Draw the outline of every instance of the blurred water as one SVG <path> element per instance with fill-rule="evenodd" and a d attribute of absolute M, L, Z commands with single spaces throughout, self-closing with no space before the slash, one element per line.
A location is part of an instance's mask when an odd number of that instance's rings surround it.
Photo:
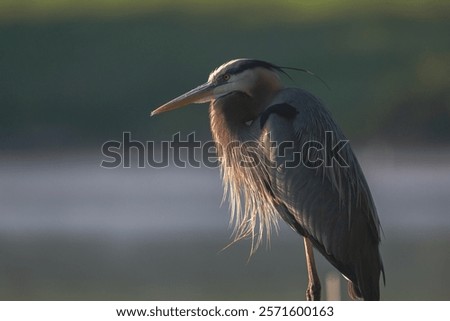
<path fill-rule="evenodd" d="M 34 159 L 9 159 L 0 163 L 0 232 L 9 234 L 38 233 L 92 233 L 112 236 L 143 233 L 149 236 L 167 237 L 186 232 L 191 233 L 222 233 L 227 229 L 228 211 L 226 204 L 221 207 L 222 189 L 218 170 L 205 168 L 127 169 L 104 169 L 99 166 L 100 162 L 97 158 L 88 156 L 68 157 L 57 156 Z M 361 161 L 374 197 L 385 234 L 399 236 L 423 236 L 450 231 L 450 162 L 424 163 L 400 162 L 395 159 L 374 159 L 372 151 L 361 152 Z"/>
<path fill-rule="evenodd" d="M 215 171 L 187 169 L 104 169 L 99 167 L 99 162 L 90 162 L 85 160 L 75 163 L 69 160 L 53 160 L 24 165 L 14 164 L 3 165 L 0 171 L 0 210 L 2 214 L 0 220 L 0 230 L 4 233 L 62 233 L 117 235 L 144 233 L 150 236 L 167 237 L 167 233 L 172 234 L 183 232 L 202 231 L 210 229 L 223 229 L 222 223 L 226 220 L 225 210 L 219 208 L 221 197 L 221 189 L 219 177 Z"/>
<path fill-rule="evenodd" d="M 283 224 L 278 237 L 273 238 L 271 251 L 261 250 L 248 262 L 249 242 L 242 242 L 221 253 L 222 248 L 230 242 L 229 218 L 227 205 L 220 206 L 222 192 L 219 171 L 205 168 L 127 169 L 104 169 L 100 167 L 100 156 L 95 154 L 54 155 L 2 157 L 0 165 L 0 298 L 7 299 L 291 299 L 302 299 L 306 277 L 300 238 Z M 379 151 L 359 150 L 360 160 L 375 199 L 385 235 L 381 248 L 388 278 L 388 286 L 382 291 L 384 299 L 450 299 L 450 292 L 445 284 L 449 281 L 450 256 L 448 250 L 450 243 L 450 163 L 445 153 L 436 151 L 431 158 L 405 152 Z M 322 275 L 333 268 L 319 257 L 319 267 Z"/>

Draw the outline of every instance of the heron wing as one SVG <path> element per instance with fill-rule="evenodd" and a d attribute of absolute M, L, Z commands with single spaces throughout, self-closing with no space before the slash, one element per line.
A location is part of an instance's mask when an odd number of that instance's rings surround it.
<path fill-rule="evenodd" d="M 379 294 L 379 276 L 383 268 L 378 248 L 380 240 L 380 225 L 372 197 L 362 171 L 350 146 L 345 137 L 321 102 L 311 94 L 299 89 L 285 89 L 279 93 L 272 103 L 260 117 L 262 130 L 260 140 L 263 145 L 264 155 L 271 166 L 267 166 L 268 184 L 274 198 L 274 202 L 279 213 L 287 223 L 299 233 L 309 238 L 317 249 L 346 277 L 357 285 L 364 298 L 376 298 Z M 277 113 L 276 108 L 285 110 Z M 296 113 L 292 112 L 289 108 L 295 109 Z"/>

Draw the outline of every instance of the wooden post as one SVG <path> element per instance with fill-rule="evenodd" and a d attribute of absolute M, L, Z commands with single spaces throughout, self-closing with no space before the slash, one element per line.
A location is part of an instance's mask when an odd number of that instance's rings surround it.
<path fill-rule="evenodd" d="M 340 275 L 335 272 L 330 272 L 326 274 L 325 282 L 325 286 L 326 300 L 329 301 L 337 301 L 341 300 L 341 293 L 340 282 L 341 278 Z"/>

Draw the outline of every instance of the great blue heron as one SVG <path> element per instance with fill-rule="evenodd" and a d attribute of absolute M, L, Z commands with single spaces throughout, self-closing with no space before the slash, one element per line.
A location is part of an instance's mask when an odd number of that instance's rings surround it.
<path fill-rule="evenodd" d="M 322 103 L 310 93 L 301 89 L 283 87 L 280 78 L 285 68 L 264 61 L 251 59 L 237 59 L 225 63 L 210 74 L 207 82 L 157 108 L 150 115 L 154 115 L 194 103 L 210 102 L 210 120 L 212 134 L 217 146 L 225 192 L 230 200 L 231 217 L 235 224 L 235 238 L 239 239 L 251 236 L 253 241 L 252 251 L 256 248 L 265 233 L 269 238 L 271 228 L 279 216 L 304 238 L 308 280 L 306 295 L 307 300 L 320 300 L 321 287 L 314 260 L 313 246 L 348 279 L 348 292 L 352 299 L 380 300 L 379 288 L 380 274 L 384 271 L 379 249 L 381 227 L 370 191 L 360 166 L 346 138 Z M 340 142 L 339 161 L 331 159 L 326 148 L 320 148 L 326 143 L 327 133 Z M 241 148 L 234 148 L 241 143 Z"/>

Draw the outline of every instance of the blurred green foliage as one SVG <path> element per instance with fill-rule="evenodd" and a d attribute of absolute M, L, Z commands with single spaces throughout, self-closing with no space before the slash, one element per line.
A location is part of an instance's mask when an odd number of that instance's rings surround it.
<path fill-rule="evenodd" d="M 306 286 L 306 271 L 301 247 L 298 243 L 279 240 L 270 251 L 260 250 L 248 262 L 248 248 L 242 245 L 220 252 L 223 245 L 214 238 L 201 242 L 190 239 L 183 242 L 163 244 L 144 240 L 122 247 L 107 240 L 86 239 L 80 240 L 54 239 L 50 237 L 30 241 L 25 238 L 1 243 L 0 248 L 6 263 L 0 275 L 0 300 L 303 300 Z M 449 281 L 448 270 L 448 257 L 442 256 L 448 247 L 448 238 L 416 241 L 390 241 L 384 253 L 387 275 L 386 286 L 381 285 L 382 300 L 448 300 L 450 296 L 447 285 Z M 333 268 L 318 255 L 319 274 L 322 280 Z M 343 300 L 348 300 L 346 281 L 341 277 L 341 292 Z M 12 244 L 20 248 L 20 255 L 12 251 L 5 247 Z M 433 274 L 428 271 L 433 266 Z"/>
<path fill-rule="evenodd" d="M 96 147 L 108 139 L 120 139 L 123 131 L 131 131 L 134 139 L 165 139 L 179 130 L 186 132 L 195 130 L 200 137 L 209 138 L 207 106 L 196 106 L 150 119 L 148 113 L 165 101 L 205 81 L 210 71 L 225 61 L 239 57 L 259 58 L 281 65 L 307 68 L 324 78 L 333 90 L 328 90 L 314 78 L 291 71 L 294 81 L 285 78 L 287 86 L 299 86 L 312 91 L 326 103 L 351 140 L 370 141 L 446 143 L 450 138 L 450 44 L 448 40 L 450 1 L 399 1 L 379 5 L 369 1 L 249 1 L 169 1 L 107 0 L 74 1 L 66 0 L 52 1 L 2 0 L 0 4 L 0 149 L 13 149 Z"/>
<path fill-rule="evenodd" d="M 4 262 L 0 270 L 0 300 L 290 300 L 303 300 L 306 286 L 306 270 L 300 240 L 274 240 L 271 250 L 260 249 L 249 261 L 249 250 L 244 243 L 220 252 L 224 245 L 217 237 L 195 240 L 192 235 L 181 242 L 158 243 L 144 238 L 132 243 L 120 244 L 113 240 L 101 240 L 93 238 L 71 239 L 56 237 L 1 239 L 0 248 Z M 390 240 L 382 247 L 387 277 L 386 286 L 381 285 L 382 300 L 449 300 L 450 296 L 448 289 L 449 276 L 448 271 L 449 257 L 444 255 L 448 248 L 448 237 L 440 237 L 423 240 Z M 326 273 L 333 271 L 333 267 L 320 256 L 316 256 L 321 280 L 325 280 Z M 348 300 L 346 281 L 341 277 L 341 294 L 343 300 Z M 325 300 L 325 288 L 323 294 Z"/>

